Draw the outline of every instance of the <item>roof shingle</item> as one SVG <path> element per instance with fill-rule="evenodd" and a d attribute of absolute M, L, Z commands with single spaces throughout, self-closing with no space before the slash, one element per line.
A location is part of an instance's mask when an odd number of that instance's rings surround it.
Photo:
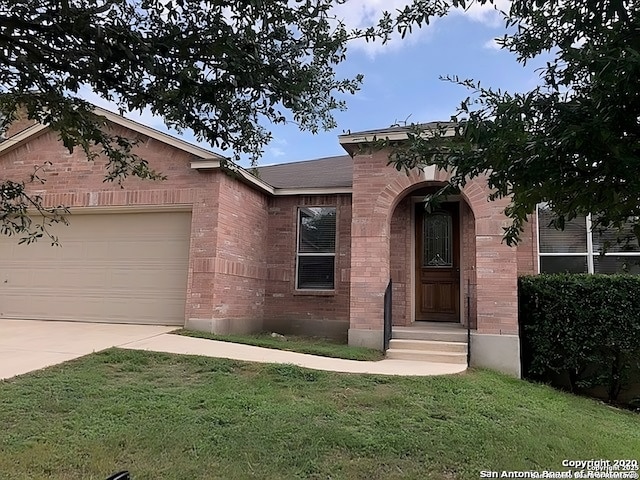
<path fill-rule="evenodd" d="M 312 160 L 259 167 L 257 169 L 259 178 L 275 188 L 322 188 L 351 187 L 353 175 L 353 159 L 347 155 Z"/>

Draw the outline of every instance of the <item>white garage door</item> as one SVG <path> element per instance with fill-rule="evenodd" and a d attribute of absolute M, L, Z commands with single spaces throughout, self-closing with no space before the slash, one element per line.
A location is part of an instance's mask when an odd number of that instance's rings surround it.
<path fill-rule="evenodd" d="M 0 236 L 0 318 L 25 319 L 44 319 L 74 321 L 182 325 L 184 319 L 191 217 L 189 213 L 163 212 L 157 213 L 79 214 L 70 215 L 70 226 L 56 225 L 54 230 L 62 246 L 56 247 L 44 238 L 32 245 L 18 245 L 16 238 Z"/>

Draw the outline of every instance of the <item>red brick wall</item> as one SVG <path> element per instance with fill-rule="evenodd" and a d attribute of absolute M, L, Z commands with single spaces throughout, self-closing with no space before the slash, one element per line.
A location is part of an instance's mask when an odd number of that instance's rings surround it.
<path fill-rule="evenodd" d="M 536 215 L 532 215 L 524 226 L 524 230 L 521 235 L 521 239 L 517 247 L 518 271 L 519 276 L 539 273 L 538 271 L 537 248 Z"/>
<path fill-rule="evenodd" d="M 504 210 L 510 201 L 506 198 L 491 202 L 487 199 L 489 192 L 487 184 L 477 177 L 465 189 L 465 194 L 472 208 L 476 222 L 476 264 L 477 324 L 478 333 L 497 334 L 518 334 L 517 315 L 517 250 L 503 242 L 503 229 L 509 223 L 504 214 Z"/>
<path fill-rule="evenodd" d="M 216 271 L 213 293 L 213 318 L 222 318 L 244 320 L 250 325 L 257 326 L 262 324 L 264 308 L 265 283 L 267 271 L 267 257 L 268 245 L 265 241 L 267 234 L 267 199 L 265 195 L 227 175 L 220 173 L 218 181 L 219 186 L 217 236 L 217 256 L 214 270 Z M 248 330 L 244 327 L 239 330 Z"/>
<path fill-rule="evenodd" d="M 190 204 L 202 189 L 208 189 L 213 182 L 210 174 L 203 174 L 190 168 L 191 155 L 150 138 L 143 139 L 136 152 L 148 161 L 152 167 L 167 175 L 167 181 L 148 181 L 130 177 L 124 181 L 124 190 L 114 183 L 104 182 L 105 171 L 104 160 L 98 159 L 93 162 L 88 162 L 82 150 L 76 149 L 72 155 L 62 146 L 55 133 L 47 131 L 29 142 L 7 153 L 2 156 L 3 177 L 18 180 L 27 180 L 36 165 L 42 166 L 47 161 L 54 163 L 51 167 L 46 167 L 43 171 L 47 181 L 44 185 L 33 184 L 30 190 L 47 194 L 46 199 L 48 204 L 53 205 L 61 203 L 72 206 L 132 205 L 155 204 Z M 135 135 L 123 129 L 118 133 Z"/>
<path fill-rule="evenodd" d="M 198 171 L 190 168 L 192 155 L 162 142 L 138 134 L 120 127 L 115 127 L 119 134 L 142 139 L 136 151 L 153 168 L 168 176 L 166 181 L 151 181 L 128 177 L 121 188 L 117 183 L 104 183 L 105 163 L 102 158 L 90 163 L 79 149 L 70 154 L 57 139 L 57 135 L 48 131 L 0 157 L 3 178 L 26 181 L 36 165 L 52 162 L 44 171 L 45 184 L 33 184 L 29 188 L 32 192 L 42 194 L 46 205 L 64 205 L 72 207 L 139 206 L 182 205 L 192 210 L 192 218 L 185 318 L 246 320 L 253 325 L 262 321 L 264 302 L 263 298 L 266 275 L 266 246 L 263 241 L 267 230 L 266 196 L 220 171 Z"/>
<path fill-rule="evenodd" d="M 411 218 L 413 205 L 409 196 L 399 203 L 392 214 L 390 230 L 390 239 L 392 247 L 390 251 L 390 261 L 391 277 L 393 281 L 392 314 L 393 325 L 403 326 L 411 324 L 411 314 L 413 290 L 412 285 L 412 274 L 414 258 L 414 252 L 412 252 L 412 239 L 413 235 Z"/>
<path fill-rule="evenodd" d="M 382 299 L 392 266 L 392 252 L 397 246 L 390 242 L 391 235 L 392 216 L 398 202 L 402 201 L 409 192 L 432 182 L 444 181 L 449 177 L 446 172 L 437 171 L 433 173 L 414 171 L 407 175 L 403 172 L 398 172 L 388 166 L 388 151 L 357 154 L 354 159 L 352 248 L 350 328 L 358 330 L 383 330 Z M 477 328 L 480 333 L 517 334 L 517 270 L 516 249 L 506 246 L 502 241 L 503 228 L 507 222 L 503 212 L 508 200 L 488 201 L 489 190 L 485 180 L 479 176 L 468 182 L 462 193 L 470 206 L 475 218 L 475 263 L 477 310 Z"/>
<path fill-rule="evenodd" d="M 328 336 L 342 339 L 346 338 L 349 322 L 351 223 L 351 195 L 319 195 L 312 196 L 274 197 L 269 199 L 268 205 L 269 221 L 266 242 L 268 249 L 268 277 L 266 288 L 264 326 L 267 330 L 282 333 L 297 333 Z M 303 291 L 296 291 L 295 286 L 297 211 L 298 206 L 335 206 L 337 210 L 337 226 L 335 291 L 330 293 Z"/>

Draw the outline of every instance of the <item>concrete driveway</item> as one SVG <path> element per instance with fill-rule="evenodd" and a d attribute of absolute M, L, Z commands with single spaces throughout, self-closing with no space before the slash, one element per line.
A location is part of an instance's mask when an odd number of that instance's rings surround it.
<path fill-rule="evenodd" d="M 175 330 L 177 327 L 113 324 L 48 321 L 13 320 L 0 319 L 0 379 L 5 379 L 66 361 L 115 346 L 125 346 L 130 343 L 143 340 Z"/>

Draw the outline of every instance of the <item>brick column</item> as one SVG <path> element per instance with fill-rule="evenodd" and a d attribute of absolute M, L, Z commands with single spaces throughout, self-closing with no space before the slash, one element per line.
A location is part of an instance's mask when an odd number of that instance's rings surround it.
<path fill-rule="evenodd" d="M 215 274 L 215 259 L 217 246 L 218 204 L 219 186 L 216 180 L 217 172 L 201 173 L 209 180 L 208 188 L 200 190 L 198 198 L 194 199 L 192 210 L 191 236 L 189 258 L 189 269 L 185 315 L 185 325 L 189 328 L 210 331 L 213 308 L 213 297 Z"/>
<path fill-rule="evenodd" d="M 505 226 L 509 223 L 504 214 L 504 208 L 508 203 L 508 199 L 503 199 L 488 203 L 485 196 L 484 202 L 476 204 L 476 267 L 477 289 L 477 327 L 478 333 L 496 334 L 518 334 L 517 311 L 517 249 L 508 246 L 502 241 Z"/>
<path fill-rule="evenodd" d="M 358 155 L 354 158 L 351 239 L 351 282 L 349 344 L 381 349 L 383 341 L 383 302 L 384 292 L 389 279 L 389 232 L 388 211 L 384 208 L 376 208 L 379 197 L 388 182 L 387 175 L 393 170 L 386 166 L 387 156 L 385 152 L 376 152 L 369 155 Z M 390 198 L 388 204 L 394 199 Z"/>
<path fill-rule="evenodd" d="M 509 202 L 508 198 L 490 202 L 486 199 L 487 192 L 485 186 L 484 200 L 476 199 L 473 206 L 476 222 L 477 330 L 472 333 L 470 349 L 472 365 L 492 368 L 520 377 L 520 357 L 518 327 L 518 300 L 517 295 L 518 253 L 516 248 L 507 246 L 502 240 L 505 226 L 510 223 L 504 214 L 504 208 Z"/>
<path fill-rule="evenodd" d="M 265 196 L 220 171 L 210 172 L 211 188 L 193 207 L 190 255 L 191 262 L 186 314 L 188 328 L 223 334 L 234 333 L 247 333 L 261 330 L 263 320 L 266 273 L 266 253 L 268 246 L 264 241 L 267 230 L 267 212 Z"/>
<path fill-rule="evenodd" d="M 408 175 L 404 172 L 399 172 L 388 165 L 388 151 L 383 150 L 361 155 L 355 155 L 354 160 L 352 205 L 351 250 L 351 286 L 349 344 L 374 348 L 382 348 L 384 320 L 383 314 L 384 300 L 384 293 L 390 278 L 390 222 L 393 211 L 408 187 L 425 180 L 422 171 Z"/>

